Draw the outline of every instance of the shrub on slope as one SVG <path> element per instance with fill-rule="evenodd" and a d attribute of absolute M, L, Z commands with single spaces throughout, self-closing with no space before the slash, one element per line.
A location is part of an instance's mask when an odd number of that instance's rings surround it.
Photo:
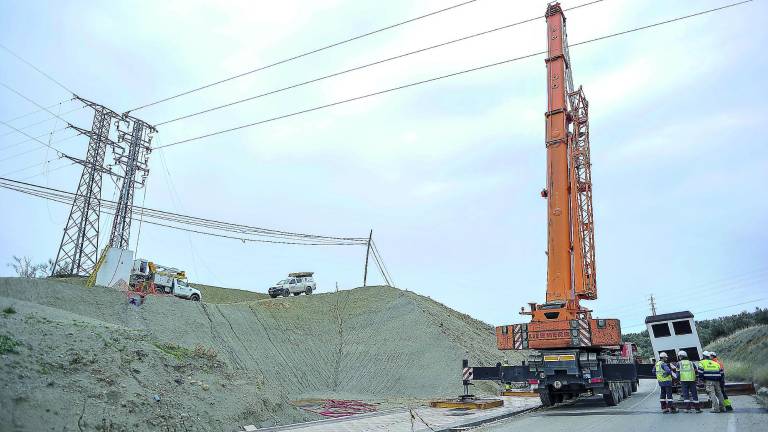
<path fill-rule="evenodd" d="M 707 345 L 705 349 L 717 352 L 718 356 L 722 358 L 725 364 L 727 380 L 732 381 L 751 381 L 763 386 L 768 386 L 768 364 L 765 360 L 768 355 L 768 325 L 759 325 L 740 330 L 728 336 L 720 338 Z"/>

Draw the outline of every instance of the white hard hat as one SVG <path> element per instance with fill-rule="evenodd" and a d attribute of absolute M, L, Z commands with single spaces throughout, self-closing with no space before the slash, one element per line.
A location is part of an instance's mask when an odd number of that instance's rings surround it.
<path fill-rule="evenodd" d="M 659 355 L 659 357 L 663 359 L 668 358 L 668 356 L 665 352 L 661 352 Z"/>
<path fill-rule="evenodd" d="M 684 350 L 680 350 L 677 355 L 679 357 L 688 357 L 686 352 Z"/>
<path fill-rule="evenodd" d="M 712 351 L 709 353 L 711 357 L 717 357 L 717 356 L 716 352 Z"/>
<path fill-rule="evenodd" d="M 708 351 L 703 351 L 702 354 L 703 357 L 708 357 L 712 355 L 713 354 Z"/>

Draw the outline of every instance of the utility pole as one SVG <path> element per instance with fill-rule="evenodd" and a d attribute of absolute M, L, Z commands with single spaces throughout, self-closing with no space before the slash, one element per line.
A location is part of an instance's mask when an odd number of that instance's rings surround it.
<path fill-rule="evenodd" d="M 122 118 L 128 123 L 128 131 L 119 131 L 119 142 L 127 142 L 127 149 L 119 143 L 115 145 L 116 154 L 115 161 L 124 167 L 124 174 L 121 186 L 109 241 L 109 246 L 122 249 L 129 249 L 130 229 L 132 217 L 132 211 L 135 189 L 144 186 L 149 172 L 148 165 L 148 158 L 151 151 L 151 134 L 156 132 L 155 128 L 139 119 L 126 115 Z M 136 176 L 140 172 L 142 177 L 137 181 Z"/>
<path fill-rule="evenodd" d="M 650 308 L 651 306 L 651 311 L 653 316 L 657 315 L 655 298 L 652 293 L 649 298 Z"/>
<path fill-rule="evenodd" d="M 112 119 L 119 118 L 119 114 L 99 104 L 77 97 L 78 100 L 94 110 L 93 123 L 90 131 L 69 125 L 74 129 L 89 138 L 86 160 L 71 159 L 84 166 L 75 196 L 53 267 L 51 275 L 89 275 L 96 265 L 98 254 L 99 224 L 102 183 L 102 173 L 110 172 L 103 167 L 107 145 L 114 145 L 109 136 Z"/>
<path fill-rule="evenodd" d="M 370 252 L 371 248 L 372 234 L 372 228 L 370 231 L 368 240 L 367 245 L 367 249 L 365 262 L 363 286 L 367 286 L 367 281 L 368 265 Z"/>

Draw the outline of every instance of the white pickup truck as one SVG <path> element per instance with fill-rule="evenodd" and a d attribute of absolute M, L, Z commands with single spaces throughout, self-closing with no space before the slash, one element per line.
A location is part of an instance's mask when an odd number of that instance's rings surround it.
<path fill-rule="evenodd" d="M 295 273 L 290 273 L 288 278 L 280 281 L 268 289 L 268 293 L 272 299 L 281 295 L 287 297 L 291 294 L 297 296 L 303 293 L 307 295 L 311 294 L 316 288 L 316 284 L 313 278 L 313 272 L 299 272 Z"/>
<path fill-rule="evenodd" d="M 134 262 L 130 278 L 130 284 L 134 290 L 144 291 L 147 284 L 154 284 L 155 288 L 158 292 L 169 294 L 173 294 L 174 296 L 195 301 L 201 301 L 202 295 L 200 291 L 190 286 L 186 279 L 185 272 L 178 269 L 160 265 L 144 259 L 137 259 Z"/>

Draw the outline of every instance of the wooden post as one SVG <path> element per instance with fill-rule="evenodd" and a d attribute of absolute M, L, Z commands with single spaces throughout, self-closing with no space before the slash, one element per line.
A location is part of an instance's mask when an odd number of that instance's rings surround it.
<path fill-rule="evenodd" d="M 363 286 L 367 286 L 367 281 L 368 265 L 371 246 L 372 234 L 372 229 L 371 229 L 369 234 L 369 238 L 367 244 L 367 249 L 365 262 Z"/>

